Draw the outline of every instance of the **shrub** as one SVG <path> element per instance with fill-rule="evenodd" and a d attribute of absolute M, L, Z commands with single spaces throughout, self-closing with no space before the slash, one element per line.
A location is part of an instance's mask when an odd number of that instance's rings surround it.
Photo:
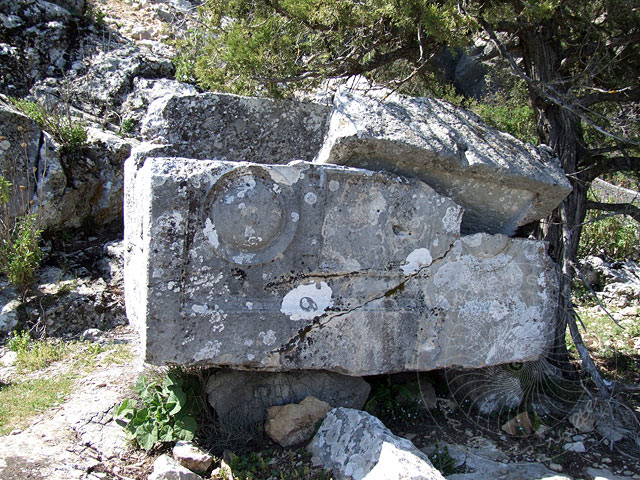
<path fill-rule="evenodd" d="M 33 281 L 36 271 L 42 260 L 43 255 L 39 243 L 42 232 L 40 228 L 37 216 L 29 213 L 13 218 L 9 214 L 11 184 L 0 175 L 0 205 L 4 213 L 0 221 L 0 273 L 6 274 L 10 282 L 25 292 L 29 289 Z"/>
<path fill-rule="evenodd" d="M 13 105 L 26 115 L 33 119 L 40 128 L 51 134 L 58 143 L 62 146 L 63 154 L 71 155 L 77 153 L 86 145 L 87 139 L 87 130 L 82 124 L 72 119 L 69 113 L 63 114 L 56 110 L 47 108 L 39 103 L 30 101 L 23 99 L 11 99 Z"/>
<path fill-rule="evenodd" d="M 114 417 L 124 421 L 124 428 L 128 435 L 137 442 L 139 446 L 145 450 L 149 450 L 159 443 L 193 439 L 197 428 L 197 423 L 191 415 L 193 408 L 193 404 L 183 389 L 183 380 L 175 374 L 169 373 L 160 385 L 155 382 L 148 383 L 145 376 L 140 377 L 136 384 L 136 391 L 141 400 L 127 399 L 114 408 Z"/>
<path fill-rule="evenodd" d="M 578 256 L 582 258 L 589 255 L 605 256 L 614 260 L 640 260 L 640 225 L 629 216 L 622 215 L 604 216 L 599 212 L 588 212 L 582 231 L 579 247 Z M 589 198 L 597 200 L 594 194 L 589 193 Z"/>

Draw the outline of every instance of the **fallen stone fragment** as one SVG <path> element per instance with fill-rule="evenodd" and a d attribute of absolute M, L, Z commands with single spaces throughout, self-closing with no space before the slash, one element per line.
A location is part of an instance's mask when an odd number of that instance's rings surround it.
<path fill-rule="evenodd" d="M 202 478 L 181 465 L 175 460 L 168 455 L 164 454 L 157 458 L 154 463 L 153 472 L 148 476 L 149 480 L 202 480 Z"/>
<path fill-rule="evenodd" d="M 201 159 L 213 159 L 262 163 L 287 163 L 293 160 L 311 160 L 320 149 L 326 130 L 331 109 L 326 106 L 310 102 L 276 101 L 269 99 L 214 93 L 205 93 L 192 95 L 169 95 L 158 99 L 150 105 L 147 114 L 142 121 L 141 133 L 144 140 L 158 144 L 170 144 L 180 152 L 177 156 Z"/>
<path fill-rule="evenodd" d="M 370 480 L 418 479 L 439 480 L 444 478 L 431 463 L 426 455 L 415 447 L 409 440 L 394 435 L 384 426 L 380 420 L 362 411 L 344 408 L 335 408 L 328 413 L 320 428 L 307 448 L 313 456 L 312 460 L 320 464 L 324 468 L 333 472 L 337 479 Z"/>
<path fill-rule="evenodd" d="M 178 441 L 172 451 L 174 459 L 180 463 L 183 466 L 194 472 L 206 472 L 210 467 L 213 462 L 213 456 L 201 449 L 192 442 L 188 441 Z"/>
<path fill-rule="evenodd" d="M 127 162 L 125 291 L 128 318 L 141 332 L 145 361 L 155 364 L 227 366 L 270 370 L 319 369 L 361 376 L 409 370 L 427 370 L 453 365 L 477 367 L 537 358 L 546 348 L 555 318 L 556 267 L 546 255 L 544 243 L 483 234 L 458 239 L 461 208 L 420 181 L 357 169 L 300 162 L 285 166 L 177 159 L 147 158 L 138 170 L 131 158 Z"/>
<path fill-rule="evenodd" d="M 219 419 L 226 423 L 241 420 L 249 424 L 262 423 L 268 407 L 300 402 L 310 395 L 333 406 L 356 408 L 362 408 L 367 400 L 370 390 L 369 384 L 361 378 L 342 375 L 335 373 L 316 371 L 295 371 L 283 373 L 237 371 L 222 370 L 213 374 L 207 382 L 206 389 L 210 405 L 214 408 Z"/>
<path fill-rule="evenodd" d="M 570 192 L 571 188 L 562 171 L 549 157 L 545 150 L 531 146 L 486 125 L 477 115 L 440 100 L 408 97 L 386 91 L 373 91 L 364 95 L 348 89 L 341 89 L 334 96 L 334 108 L 325 142 L 315 161 L 319 163 L 337 164 L 376 170 L 383 170 L 421 179 L 441 194 L 451 198 L 466 209 L 462 224 L 462 233 L 486 232 L 512 235 L 517 227 L 547 216 Z"/>
<path fill-rule="evenodd" d="M 563 448 L 566 452 L 567 451 L 578 453 L 582 453 L 586 452 L 586 449 L 584 444 L 581 440 L 576 442 L 572 442 L 564 444 Z"/>
<path fill-rule="evenodd" d="M 270 438 L 277 443 L 285 448 L 290 446 L 297 445 L 310 440 L 314 433 L 316 424 L 324 418 L 329 410 L 331 410 L 332 406 L 312 396 L 308 396 L 299 404 L 289 404 L 281 406 L 272 406 L 267 411 L 267 419 L 265 423 L 265 431 Z"/>
<path fill-rule="evenodd" d="M 534 431 L 532 424 L 526 411 L 519 414 L 507 422 L 501 427 L 503 431 L 509 435 L 514 436 L 527 436 L 531 435 Z"/>

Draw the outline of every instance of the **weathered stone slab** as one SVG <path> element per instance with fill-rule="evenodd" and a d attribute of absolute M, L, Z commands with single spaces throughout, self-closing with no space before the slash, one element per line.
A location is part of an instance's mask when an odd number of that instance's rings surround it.
<path fill-rule="evenodd" d="M 572 189 L 560 168 L 548 157 L 547 153 L 484 124 L 477 115 L 443 101 L 427 98 L 412 98 L 384 91 L 365 95 L 346 89 L 337 92 L 334 98 L 334 110 L 325 142 L 315 162 L 337 164 L 376 170 L 383 170 L 421 179 L 443 195 L 448 196 L 465 208 L 462 226 L 462 233 L 483 232 L 513 234 L 517 227 L 547 216 Z"/>
<path fill-rule="evenodd" d="M 191 158 L 254 162 L 267 164 L 284 163 L 294 160 L 311 160 L 321 148 L 332 108 L 312 102 L 276 101 L 269 99 L 214 93 L 204 93 L 192 95 L 169 95 L 156 100 L 150 105 L 147 114 L 143 119 L 141 131 L 144 140 L 158 144 L 168 144 L 178 151 L 175 156 Z"/>
<path fill-rule="evenodd" d="M 544 350 L 554 315 L 556 272 L 541 242 L 481 234 L 458 240 L 461 208 L 420 181 L 356 169 L 300 163 L 285 166 L 176 159 L 147 158 L 140 170 L 127 179 L 125 287 L 128 317 L 140 329 L 145 360 L 155 364 L 202 365 L 274 370 L 313 369 L 360 375 L 456 366 L 476 367 L 535 358 Z"/>
<path fill-rule="evenodd" d="M 314 460 L 333 473 L 337 479 L 400 480 L 406 479 L 423 480 L 444 480 L 443 476 L 431 463 L 427 455 L 420 451 L 408 440 L 397 436 L 387 429 L 380 420 L 365 412 L 346 408 L 335 408 L 329 412 L 307 449 L 312 453 Z"/>

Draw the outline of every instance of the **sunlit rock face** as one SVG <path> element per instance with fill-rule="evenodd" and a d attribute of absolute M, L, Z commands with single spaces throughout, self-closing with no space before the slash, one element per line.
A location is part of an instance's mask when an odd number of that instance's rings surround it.
<path fill-rule="evenodd" d="M 535 358 L 546 349 L 555 319 L 557 271 L 540 242 L 483 233 L 459 237 L 464 208 L 419 180 L 360 169 L 296 162 L 285 166 L 133 155 L 127 162 L 125 187 L 126 297 L 128 318 L 141 331 L 145 360 L 154 364 L 206 365 L 277 371 L 311 369 L 358 375 L 433 369 L 448 366 L 478 367 Z"/>

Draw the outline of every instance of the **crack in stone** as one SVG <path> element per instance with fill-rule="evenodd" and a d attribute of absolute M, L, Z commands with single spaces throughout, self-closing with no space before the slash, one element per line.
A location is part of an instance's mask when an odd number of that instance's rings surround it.
<path fill-rule="evenodd" d="M 440 256 L 435 258 L 429 265 L 425 265 L 421 267 L 415 272 L 406 276 L 399 284 L 387 290 L 383 293 L 367 300 L 361 304 L 354 307 L 344 312 L 337 313 L 332 315 L 328 313 L 320 316 L 300 330 L 285 344 L 276 349 L 269 351 L 267 355 L 288 353 L 294 350 L 307 336 L 313 329 L 321 329 L 333 320 L 350 314 L 363 308 L 372 303 L 395 294 L 404 290 L 405 286 L 408 282 L 421 274 L 425 269 L 429 269 L 435 264 L 445 259 L 452 250 L 455 243 L 458 239 L 450 243 L 446 251 Z M 315 275 L 308 277 L 317 277 Z M 333 277 L 338 275 L 329 275 Z"/>

